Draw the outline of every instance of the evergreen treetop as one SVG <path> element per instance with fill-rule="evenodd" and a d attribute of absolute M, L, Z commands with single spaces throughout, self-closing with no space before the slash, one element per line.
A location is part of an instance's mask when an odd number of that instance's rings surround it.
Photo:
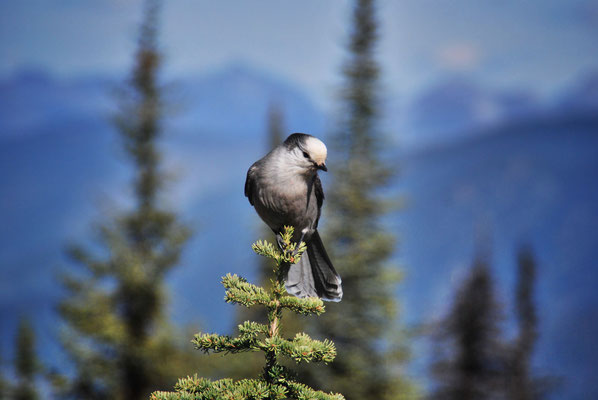
<path fill-rule="evenodd" d="M 335 345 L 328 340 L 314 340 L 304 333 L 298 333 L 292 338 L 283 338 L 280 332 L 283 309 L 306 315 L 321 315 L 324 311 L 323 301 L 318 298 L 298 298 L 285 294 L 284 277 L 284 269 L 291 263 L 296 263 L 306 249 L 303 242 L 298 245 L 292 242 L 294 228 L 286 227 L 282 236 L 284 247 L 280 252 L 272 243 L 265 241 L 258 241 L 251 246 L 257 254 L 273 259 L 275 263 L 274 274 L 276 278 L 271 280 L 271 288 L 267 289 L 254 285 L 240 276 L 227 274 L 221 281 L 226 289 L 225 301 L 247 307 L 261 306 L 266 308 L 268 315 L 268 324 L 263 324 L 252 321 L 246 321 L 238 326 L 239 335 L 235 337 L 224 335 L 201 333 L 196 335 L 193 342 L 197 349 L 206 352 L 235 354 L 250 351 L 262 351 L 265 355 L 265 365 L 260 379 L 244 379 L 237 381 L 230 379 L 224 379 L 213 381 L 195 376 L 179 380 L 175 388 L 175 392 L 155 392 L 152 396 L 152 400 L 207 399 L 289 399 L 343 400 L 343 396 L 339 394 L 329 394 L 315 390 L 296 381 L 293 373 L 279 362 L 279 357 L 284 356 L 298 362 L 332 362 L 336 354 Z"/>

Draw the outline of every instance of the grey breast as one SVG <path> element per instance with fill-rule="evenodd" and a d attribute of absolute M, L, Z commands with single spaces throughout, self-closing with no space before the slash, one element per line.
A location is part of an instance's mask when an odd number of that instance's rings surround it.
<path fill-rule="evenodd" d="M 273 166 L 265 165 L 261 172 L 257 190 L 259 198 L 256 204 L 256 210 L 262 219 L 275 231 L 281 231 L 284 225 L 292 225 L 299 234 L 304 228 L 313 226 L 318 215 L 317 202 L 314 190 L 309 190 L 304 175 L 287 175 L 279 168 Z"/>

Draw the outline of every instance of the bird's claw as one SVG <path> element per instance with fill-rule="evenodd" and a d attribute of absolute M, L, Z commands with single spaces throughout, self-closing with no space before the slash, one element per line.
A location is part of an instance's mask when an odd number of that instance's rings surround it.
<path fill-rule="evenodd" d="M 305 234 L 306 233 L 303 233 L 300 238 L 299 240 L 296 244 L 295 249 L 289 252 L 288 252 L 287 247 L 287 245 L 280 234 L 276 234 L 276 237 L 277 243 L 279 247 L 284 253 L 289 253 L 290 259 L 291 262 L 294 263 L 296 258 L 297 257 L 302 246 L 301 247 L 302 242 L 305 246 L 305 244 L 303 241 Z"/>
<path fill-rule="evenodd" d="M 280 234 L 276 234 L 276 240 L 279 247 L 282 251 L 285 251 L 286 247 L 286 244 L 283 239 L 281 235 Z"/>
<path fill-rule="evenodd" d="M 296 246 L 292 253 L 292 257 L 296 257 L 299 252 L 300 248 L 302 247 L 301 244 L 305 242 L 302 241 L 304 240 L 305 232 L 302 232 L 302 234 L 299 240 L 296 244 Z"/>

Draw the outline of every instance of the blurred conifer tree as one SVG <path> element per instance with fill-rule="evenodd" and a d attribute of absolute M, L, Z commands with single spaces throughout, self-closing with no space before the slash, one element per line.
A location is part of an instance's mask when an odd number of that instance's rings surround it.
<path fill-rule="evenodd" d="M 494 285 L 487 261 L 480 257 L 476 257 L 471 272 L 456 294 L 448 315 L 442 322 L 437 333 L 438 345 L 436 359 L 432 365 L 432 374 L 437 382 L 430 398 L 446 400 L 502 399 L 504 387 L 505 350 L 500 328 L 502 317 L 500 307 L 495 297 Z"/>
<path fill-rule="evenodd" d="M 275 102 L 271 102 L 268 108 L 267 117 L 267 147 L 266 151 L 269 151 L 283 142 L 285 136 L 284 115 L 281 105 Z M 272 268 L 271 264 L 267 258 L 260 258 L 259 279 L 260 283 L 265 286 L 268 286 Z M 260 226 L 262 226 L 263 236 L 261 237 L 274 237 L 272 232 L 264 223 L 263 225 L 260 220 Z M 252 311 L 256 311 L 258 310 L 250 309 Z"/>
<path fill-rule="evenodd" d="M 29 321 L 24 318 L 20 321 L 16 337 L 14 366 L 16 375 L 16 383 L 10 392 L 13 400 L 34 400 L 40 398 L 36 387 L 36 377 L 40 371 L 40 365 L 36 355 L 35 344 L 35 333 Z"/>
<path fill-rule="evenodd" d="M 533 379 L 531 375 L 531 358 L 534 346 L 538 336 L 537 327 L 537 317 L 533 299 L 534 285 L 536 269 L 535 260 L 530 248 L 526 247 L 522 247 L 518 253 L 518 267 L 515 308 L 518 328 L 518 333 L 513 345 L 511 371 L 512 380 L 508 386 L 513 400 L 531 400 L 536 398 Z"/>
<path fill-rule="evenodd" d="M 269 150 L 281 144 L 285 136 L 285 130 L 284 113 L 282 108 L 280 104 L 275 102 L 271 102 L 268 109 L 267 120 L 267 132 L 268 144 Z"/>
<path fill-rule="evenodd" d="M 247 352 L 231 360 L 230 358 L 217 360 L 211 364 L 218 368 L 221 375 L 228 376 L 235 379 L 239 379 L 259 373 L 263 367 L 263 357 L 257 352 Z M 265 151 L 269 151 L 283 142 L 285 135 L 284 113 L 279 103 L 271 102 L 268 108 L 266 119 L 267 124 L 266 141 L 267 145 Z M 285 323 L 280 330 L 283 335 L 290 335 L 294 332 L 304 330 L 305 326 L 304 322 L 307 317 L 290 312 L 285 314 Z M 257 280 L 261 286 L 270 289 L 271 285 L 272 264 L 267 257 L 259 257 Z M 261 308 L 243 308 L 238 311 L 237 318 L 238 324 L 248 319 L 263 323 L 267 323 L 267 311 Z M 274 240 L 274 234 L 267 226 L 260 221 L 262 237 Z"/>
<path fill-rule="evenodd" d="M 267 124 L 266 141 L 266 147 L 265 151 L 268 152 L 283 142 L 285 134 L 284 121 L 284 114 L 279 104 L 272 101 L 268 107 L 266 119 Z M 258 280 L 262 286 L 269 287 L 272 268 L 271 262 L 269 262 L 268 258 L 260 257 L 258 269 Z M 263 309 L 251 308 L 247 310 L 242 310 L 239 316 L 240 322 L 250 318 L 260 322 L 266 322 L 267 313 Z M 259 222 L 262 234 L 261 237 L 273 239 L 275 234 L 260 220 Z"/>
<path fill-rule="evenodd" d="M 559 381 L 556 377 L 540 376 L 534 373 L 532 363 L 533 352 L 539 335 L 538 318 L 534 299 L 537 271 L 535 256 L 530 246 L 521 246 L 518 251 L 517 258 L 517 284 L 515 292 L 515 310 L 518 332 L 511 346 L 510 358 L 508 368 L 507 385 L 509 398 L 513 400 L 535 400 L 547 398 L 549 394 L 557 388 Z"/>
<path fill-rule="evenodd" d="M 166 180 L 161 170 L 158 140 L 161 136 L 165 105 L 162 99 L 162 89 L 158 82 L 158 74 L 161 61 L 156 42 L 159 0 L 146 0 L 133 71 L 127 85 L 119 94 L 119 113 L 115 118 L 126 152 L 134 167 L 133 191 L 134 203 L 132 209 L 119 214 L 110 222 L 100 226 L 100 244 L 91 251 L 80 246 L 71 248 L 70 255 L 81 268 L 64 275 L 63 280 L 69 295 L 60 303 L 59 311 L 66 324 L 63 343 L 74 364 L 75 375 L 62 394 L 65 398 L 88 399 L 133 400 L 146 399 L 152 391 L 171 386 L 181 374 L 198 365 L 198 359 L 182 349 L 187 342 L 168 321 L 164 314 L 166 299 L 164 280 L 168 272 L 178 263 L 182 248 L 189 236 L 189 230 L 179 222 L 176 215 L 161 205 L 161 193 Z"/>
<path fill-rule="evenodd" d="M 524 400 L 537 400 L 548 397 L 558 384 L 558 380 L 553 377 L 537 376 L 533 373 L 532 362 L 533 348 L 538 337 L 537 314 L 533 298 L 536 275 L 536 265 L 534 255 L 529 247 L 521 247 L 518 253 L 517 264 L 517 284 L 515 292 L 515 310 L 518 332 L 513 340 L 507 340 L 504 336 L 501 327 L 504 318 L 496 297 L 494 286 L 487 261 L 477 256 L 470 274 L 456 294 L 451 310 L 438 327 L 436 335 L 438 353 L 430 371 L 437 383 L 429 398 L 442 400 L 495 399 Z"/>
<path fill-rule="evenodd" d="M 7 400 L 8 398 L 8 394 L 10 390 L 10 384 L 4 374 L 4 366 L 3 359 L 0 354 L 0 400 Z"/>
<path fill-rule="evenodd" d="M 313 385 L 343 393 L 349 399 L 391 399 L 416 397 L 413 388 L 403 374 L 403 366 L 406 360 L 405 337 L 398 323 L 398 307 L 395 290 L 400 278 L 397 267 L 389 262 L 395 247 L 395 237 L 383 225 L 382 219 L 397 203 L 380 193 L 390 185 L 393 170 L 383 159 L 384 139 L 378 130 L 379 107 L 379 70 L 375 57 L 375 47 L 377 39 L 377 25 L 374 0 L 357 0 L 354 8 L 349 45 L 349 58 L 343 69 L 345 84 L 342 94 L 341 127 L 331 140 L 330 167 L 333 181 L 327 193 L 327 204 L 325 208 L 325 240 L 333 261 L 343 280 L 344 297 L 340 303 L 329 305 L 327 314 L 316 320 L 314 328 L 318 334 L 331 338 L 339 347 L 339 355 L 329 368 L 319 370 L 311 375 Z"/>

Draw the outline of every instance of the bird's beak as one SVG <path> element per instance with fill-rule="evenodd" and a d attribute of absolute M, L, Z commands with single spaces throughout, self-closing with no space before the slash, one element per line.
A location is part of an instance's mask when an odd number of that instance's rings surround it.
<path fill-rule="evenodd" d="M 317 169 L 325 171 L 329 171 L 328 170 L 325 164 L 323 163 L 319 165 L 317 165 Z"/>

